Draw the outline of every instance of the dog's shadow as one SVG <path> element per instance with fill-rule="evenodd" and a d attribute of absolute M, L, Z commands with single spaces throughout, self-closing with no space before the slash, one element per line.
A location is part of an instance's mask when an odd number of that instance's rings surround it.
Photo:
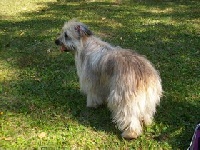
<path fill-rule="evenodd" d="M 68 104 L 72 111 L 71 112 L 72 115 L 77 122 L 86 127 L 91 128 L 95 131 L 101 131 L 113 135 L 117 136 L 117 138 L 121 140 L 121 134 L 120 132 L 112 121 L 112 115 L 106 105 L 102 105 L 96 108 L 92 108 L 86 107 L 86 96 L 82 94 L 78 89 L 76 93 L 74 96 L 78 98 L 76 99 L 70 100 L 69 99 Z"/>

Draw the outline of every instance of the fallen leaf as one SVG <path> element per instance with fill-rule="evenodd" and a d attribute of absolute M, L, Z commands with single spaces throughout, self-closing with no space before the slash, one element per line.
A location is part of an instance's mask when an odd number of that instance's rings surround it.
<path fill-rule="evenodd" d="M 11 141 L 12 139 L 12 137 L 5 137 L 4 140 L 7 141 Z"/>
<path fill-rule="evenodd" d="M 46 133 L 44 132 L 42 132 L 39 134 L 38 135 L 39 138 L 43 138 L 46 137 Z"/>

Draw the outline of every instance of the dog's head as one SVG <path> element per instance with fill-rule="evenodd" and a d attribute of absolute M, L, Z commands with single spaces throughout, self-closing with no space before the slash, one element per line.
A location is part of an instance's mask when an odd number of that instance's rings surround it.
<path fill-rule="evenodd" d="M 92 35 L 92 33 L 85 24 L 82 23 L 74 20 L 69 20 L 71 21 L 66 22 L 63 27 L 61 33 L 57 39 L 55 40 L 55 44 L 61 46 L 61 51 L 73 51 L 71 52 L 78 50 L 79 47 L 81 43 L 82 38 L 88 37 Z"/>

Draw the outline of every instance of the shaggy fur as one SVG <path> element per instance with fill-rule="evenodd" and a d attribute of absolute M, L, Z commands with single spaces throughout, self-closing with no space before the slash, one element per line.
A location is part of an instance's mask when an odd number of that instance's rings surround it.
<path fill-rule="evenodd" d="M 98 38 L 94 36 L 85 24 L 72 20 L 65 23 L 63 28 L 61 34 L 55 42 L 56 44 L 61 46 L 61 51 L 70 51 L 75 53 L 75 61 L 81 89 L 87 96 L 87 107 L 97 107 L 105 102 L 112 113 L 113 119 L 119 129 L 123 131 L 122 136 L 127 139 L 137 138 L 142 132 L 142 124 L 148 125 L 151 124 L 153 117 L 156 111 L 156 107 L 159 103 L 162 92 L 161 80 L 158 73 L 150 62 L 144 57 L 131 50 L 123 49 L 119 47 L 114 47 Z"/>

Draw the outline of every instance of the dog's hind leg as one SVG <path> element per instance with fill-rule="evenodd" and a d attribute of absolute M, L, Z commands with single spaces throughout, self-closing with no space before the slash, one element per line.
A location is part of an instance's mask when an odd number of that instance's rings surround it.
<path fill-rule="evenodd" d="M 121 93 L 119 93 L 123 90 L 112 90 L 114 91 L 110 93 L 110 95 L 108 99 L 108 108 L 111 110 L 113 118 L 113 122 L 115 122 L 120 130 L 123 131 L 122 136 L 123 138 L 128 139 L 132 139 L 136 138 L 140 135 L 142 134 L 141 114 L 141 110 L 143 112 L 140 107 L 139 105 L 143 105 L 145 104 L 140 104 L 141 101 L 139 101 L 141 97 L 139 99 L 133 94 L 128 94 L 127 92 Z"/>
<path fill-rule="evenodd" d="M 113 113 L 113 121 L 117 123 L 118 128 L 122 131 L 123 131 L 122 136 L 123 138 L 128 139 L 132 139 L 136 138 L 140 135 L 142 134 L 142 128 L 141 121 L 139 116 L 139 112 L 137 112 L 138 107 L 133 107 L 133 109 L 129 109 L 131 108 L 126 105 L 127 106 L 120 105 L 122 106 L 118 106 L 113 109 L 112 107 L 109 107 Z"/>

